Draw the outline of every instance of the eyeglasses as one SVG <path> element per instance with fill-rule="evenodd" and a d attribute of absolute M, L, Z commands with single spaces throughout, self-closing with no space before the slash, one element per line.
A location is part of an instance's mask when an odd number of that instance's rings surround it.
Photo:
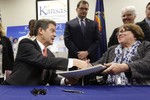
<path fill-rule="evenodd" d="M 124 29 L 124 28 L 120 30 L 119 31 L 116 35 L 118 36 L 121 35 L 125 35 L 127 34 L 123 32 L 131 31 L 128 29 Z"/>
<path fill-rule="evenodd" d="M 129 30 L 120 30 L 119 33 L 122 33 L 127 31 Z"/>

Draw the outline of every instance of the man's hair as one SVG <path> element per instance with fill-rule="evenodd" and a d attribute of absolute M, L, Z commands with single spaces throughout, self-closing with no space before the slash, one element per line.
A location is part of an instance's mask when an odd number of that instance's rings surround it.
<path fill-rule="evenodd" d="M 122 14 L 125 12 L 132 12 L 133 15 L 136 15 L 136 10 L 135 6 L 131 6 L 133 5 L 129 6 L 128 6 L 122 9 Z"/>
<path fill-rule="evenodd" d="M 34 31 L 35 37 L 38 33 L 38 29 L 41 28 L 44 30 L 46 30 L 47 29 L 49 24 L 54 24 L 52 25 L 56 26 L 56 22 L 52 20 L 46 19 L 41 19 L 37 21 L 36 22 L 34 27 Z"/>
<path fill-rule="evenodd" d="M 146 6 L 146 8 L 150 5 L 150 1 Z"/>
<path fill-rule="evenodd" d="M 89 3 L 87 1 L 83 0 L 82 0 L 78 2 L 77 7 L 78 9 L 80 5 L 81 4 L 88 4 L 89 6 Z"/>

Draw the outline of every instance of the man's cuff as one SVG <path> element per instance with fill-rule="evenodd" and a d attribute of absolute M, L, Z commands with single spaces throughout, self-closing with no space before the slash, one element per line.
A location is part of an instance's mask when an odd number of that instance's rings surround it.
<path fill-rule="evenodd" d="M 60 84 L 62 85 L 66 85 L 65 82 L 65 78 L 62 78 Z"/>
<path fill-rule="evenodd" d="M 68 69 L 73 67 L 73 59 L 69 58 L 68 66 L 67 67 Z"/>

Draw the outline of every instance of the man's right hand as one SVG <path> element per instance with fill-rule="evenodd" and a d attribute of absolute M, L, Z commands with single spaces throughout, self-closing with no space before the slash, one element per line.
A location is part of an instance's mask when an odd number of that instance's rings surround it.
<path fill-rule="evenodd" d="M 73 66 L 75 66 L 79 68 L 80 69 L 84 69 L 89 67 L 89 63 L 86 61 L 81 60 L 77 59 L 73 59 Z"/>

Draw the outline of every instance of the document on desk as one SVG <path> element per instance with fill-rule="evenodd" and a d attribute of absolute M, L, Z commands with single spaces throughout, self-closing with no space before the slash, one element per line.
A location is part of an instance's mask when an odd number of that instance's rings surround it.
<path fill-rule="evenodd" d="M 99 65 L 92 66 L 84 69 L 79 70 L 67 71 L 61 71 L 55 72 L 58 74 L 64 77 L 69 78 L 80 78 L 86 75 L 96 72 L 102 71 L 107 68 L 101 64 L 97 64 Z"/>

